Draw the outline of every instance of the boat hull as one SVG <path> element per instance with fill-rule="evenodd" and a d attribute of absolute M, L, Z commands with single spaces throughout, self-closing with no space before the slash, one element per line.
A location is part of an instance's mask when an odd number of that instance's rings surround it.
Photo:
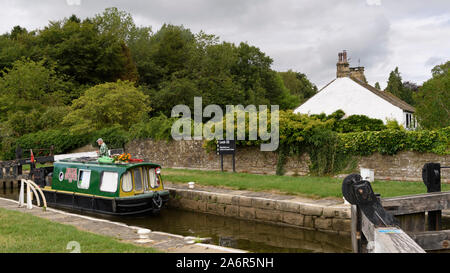
<path fill-rule="evenodd" d="M 158 213 L 163 208 L 164 208 L 169 199 L 169 192 L 165 190 L 154 192 L 145 193 L 129 197 L 112 198 L 93 195 L 83 194 L 72 192 L 42 189 L 48 205 L 52 206 L 85 211 L 104 214 L 121 216 L 130 215 L 136 215 L 154 213 Z"/>

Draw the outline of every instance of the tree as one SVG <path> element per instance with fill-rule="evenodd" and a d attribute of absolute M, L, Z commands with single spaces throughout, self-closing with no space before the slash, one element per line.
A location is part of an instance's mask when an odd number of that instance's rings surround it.
<path fill-rule="evenodd" d="M 16 136 L 20 136 L 24 134 L 58 126 L 63 116 L 67 113 L 67 109 L 64 109 L 64 104 L 71 102 L 70 93 L 73 89 L 73 83 L 62 80 L 65 79 L 57 75 L 53 67 L 46 67 L 43 61 L 37 62 L 27 59 L 15 61 L 12 68 L 3 70 L 0 80 L 0 122 L 2 122 L 2 129 L 8 131 L 10 135 Z"/>
<path fill-rule="evenodd" d="M 384 91 L 390 92 L 391 94 L 395 95 L 400 98 L 402 94 L 402 79 L 398 69 L 398 67 L 397 67 L 392 71 L 390 73 L 389 78 L 387 84 L 387 85 Z"/>
<path fill-rule="evenodd" d="M 414 97 L 413 95 L 418 92 L 419 88 L 420 87 L 416 84 L 412 82 L 408 81 L 402 83 L 402 86 L 404 101 L 412 105 L 415 105 Z"/>
<path fill-rule="evenodd" d="M 417 93 L 414 96 L 416 103 L 416 116 L 420 126 L 427 129 L 435 129 L 450 126 L 450 71 L 448 68 L 449 61 L 446 64 L 435 66 L 432 71 L 433 77 L 424 83 Z"/>
<path fill-rule="evenodd" d="M 23 111 L 28 111 L 41 105 L 62 105 L 66 102 L 68 102 L 67 93 L 71 91 L 72 84 L 63 80 L 63 78 L 59 77 L 52 66 L 48 68 L 44 65 L 44 61 L 35 62 L 28 59 L 22 59 L 13 63 L 13 68 L 2 70 L 2 78 L 0 78 L 0 100 L 5 107 L 0 111 L 11 112 L 22 110 Z"/>
<path fill-rule="evenodd" d="M 297 97 L 300 103 L 302 103 L 317 93 L 317 87 L 312 83 L 308 79 L 305 74 L 299 72 L 295 72 L 291 70 L 286 71 L 288 72 L 279 72 L 283 80 L 284 84 L 289 90 L 291 95 L 293 95 Z"/>
<path fill-rule="evenodd" d="M 55 63 L 56 70 L 71 77 L 80 84 L 87 84 L 91 85 L 106 82 L 113 82 L 119 79 L 128 79 L 130 75 L 134 75 L 135 68 L 130 58 L 126 44 L 113 35 L 105 34 L 99 31 L 99 27 L 89 19 L 79 22 L 74 19 L 65 19 L 61 21 L 53 22 L 38 34 L 38 47 L 42 55 L 47 59 Z"/>
<path fill-rule="evenodd" d="M 70 111 L 63 121 L 63 125 L 69 126 L 72 132 L 80 132 L 84 133 L 91 132 L 104 128 L 118 125 L 127 130 L 135 123 L 143 119 L 151 109 L 149 106 L 149 97 L 135 87 L 132 82 L 118 80 L 117 82 L 100 84 L 90 88 L 79 98 L 73 102 Z"/>
<path fill-rule="evenodd" d="M 9 36 L 11 39 L 15 39 L 19 38 L 20 35 L 26 34 L 28 33 L 26 29 L 27 28 L 23 28 L 18 25 L 16 26 L 14 26 Z"/>
<path fill-rule="evenodd" d="M 445 63 L 440 65 L 436 65 L 431 71 L 434 78 L 435 77 L 441 75 L 445 75 L 450 69 L 450 61 L 448 61 Z"/>
<path fill-rule="evenodd" d="M 11 68 L 14 62 L 22 58 L 29 58 L 36 61 L 38 60 L 35 46 L 36 40 L 35 32 L 27 32 L 25 28 L 21 28 L 20 26 L 15 26 L 10 34 L 5 34 L 0 36 L 0 72 L 6 68 Z"/>
<path fill-rule="evenodd" d="M 376 89 L 381 90 L 381 88 L 379 82 L 376 82 L 375 84 L 375 88 L 378 88 Z"/>
<path fill-rule="evenodd" d="M 391 71 L 385 91 L 389 92 L 394 95 L 406 102 L 410 104 L 413 104 L 412 91 L 409 89 L 403 87 L 402 79 L 399 70 L 397 66 L 393 71 Z"/>
<path fill-rule="evenodd" d="M 110 8 L 106 8 L 102 14 L 98 14 L 94 17 L 93 22 L 98 28 L 100 33 L 104 35 L 108 35 L 113 36 L 122 41 L 127 42 L 134 37 L 137 28 L 131 15 L 131 14 L 124 11 L 120 11 L 115 6 Z"/>

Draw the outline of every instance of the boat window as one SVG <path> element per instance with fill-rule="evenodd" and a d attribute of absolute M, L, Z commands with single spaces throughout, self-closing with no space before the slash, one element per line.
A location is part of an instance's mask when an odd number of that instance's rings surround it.
<path fill-rule="evenodd" d="M 133 188 L 132 177 L 130 172 L 129 171 L 124 174 L 123 173 L 122 180 L 122 188 L 123 192 L 130 192 Z"/>
<path fill-rule="evenodd" d="M 159 187 L 159 183 L 158 183 L 154 168 L 149 168 L 151 169 L 148 169 L 150 184 L 150 185 L 152 188 L 156 188 Z"/>
<path fill-rule="evenodd" d="M 143 181 L 144 189 L 145 191 L 149 190 L 148 175 L 148 169 L 144 167 L 142 169 Z"/>
<path fill-rule="evenodd" d="M 90 184 L 90 180 L 91 172 L 90 170 L 79 170 L 79 179 L 77 184 L 79 189 L 88 189 Z"/>
<path fill-rule="evenodd" d="M 140 168 L 135 168 L 134 171 L 134 179 L 135 187 L 135 191 L 142 191 L 142 180 L 141 175 Z"/>
<path fill-rule="evenodd" d="M 118 173 L 116 172 L 103 172 L 100 184 L 100 190 L 105 192 L 109 192 L 113 193 L 117 191 Z"/>

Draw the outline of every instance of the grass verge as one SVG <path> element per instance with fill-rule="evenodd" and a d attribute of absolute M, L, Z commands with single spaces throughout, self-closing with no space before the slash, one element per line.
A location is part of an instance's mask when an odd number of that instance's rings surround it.
<path fill-rule="evenodd" d="M 96 234 L 79 230 L 72 226 L 54 222 L 25 213 L 0 208 L 0 253 L 67 253 L 72 251 L 72 248 L 67 249 L 68 243 L 72 241 L 78 242 L 80 246 L 80 252 L 85 253 L 151 253 L 158 252 L 154 248 L 142 247 L 127 243 L 123 243 L 111 237 Z"/>
<path fill-rule="evenodd" d="M 177 169 L 172 169 L 168 168 L 162 170 L 163 177 L 163 181 L 169 181 L 175 183 L 184 183 L 192 181 L 202 185 L 220 187 L 241 190 L 278 192 L 283 194 L 298 195 L 313 198 L 323 198 L 327 197 L 342 198 L 341 188 L 343 179 L 328 177 L 304 176 L 298 176 L 294 177 L 290 176 L 262 175 L 255 174 L 197 170 Z M 376 181 L 372 183 L 373 190 L 377 193 L 380 193 L 382 197 L 389 197 L 415 194 L 426 193 L 426 186 L 421 182 L 389 181 Z M 450 184 L 442 184 L 442 191 L 450 191 Z"/>

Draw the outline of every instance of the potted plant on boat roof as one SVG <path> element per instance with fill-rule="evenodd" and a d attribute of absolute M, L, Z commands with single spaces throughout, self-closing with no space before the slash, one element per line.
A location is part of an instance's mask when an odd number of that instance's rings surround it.
<path fill-rule="evenodd" d="M 114 162 L 117 163 L 128 163 L 131 158 L 131 155 L 128 153 L 122 153 L 124 154 L 116 155 L 112 158 L 114 158 Z"/>

